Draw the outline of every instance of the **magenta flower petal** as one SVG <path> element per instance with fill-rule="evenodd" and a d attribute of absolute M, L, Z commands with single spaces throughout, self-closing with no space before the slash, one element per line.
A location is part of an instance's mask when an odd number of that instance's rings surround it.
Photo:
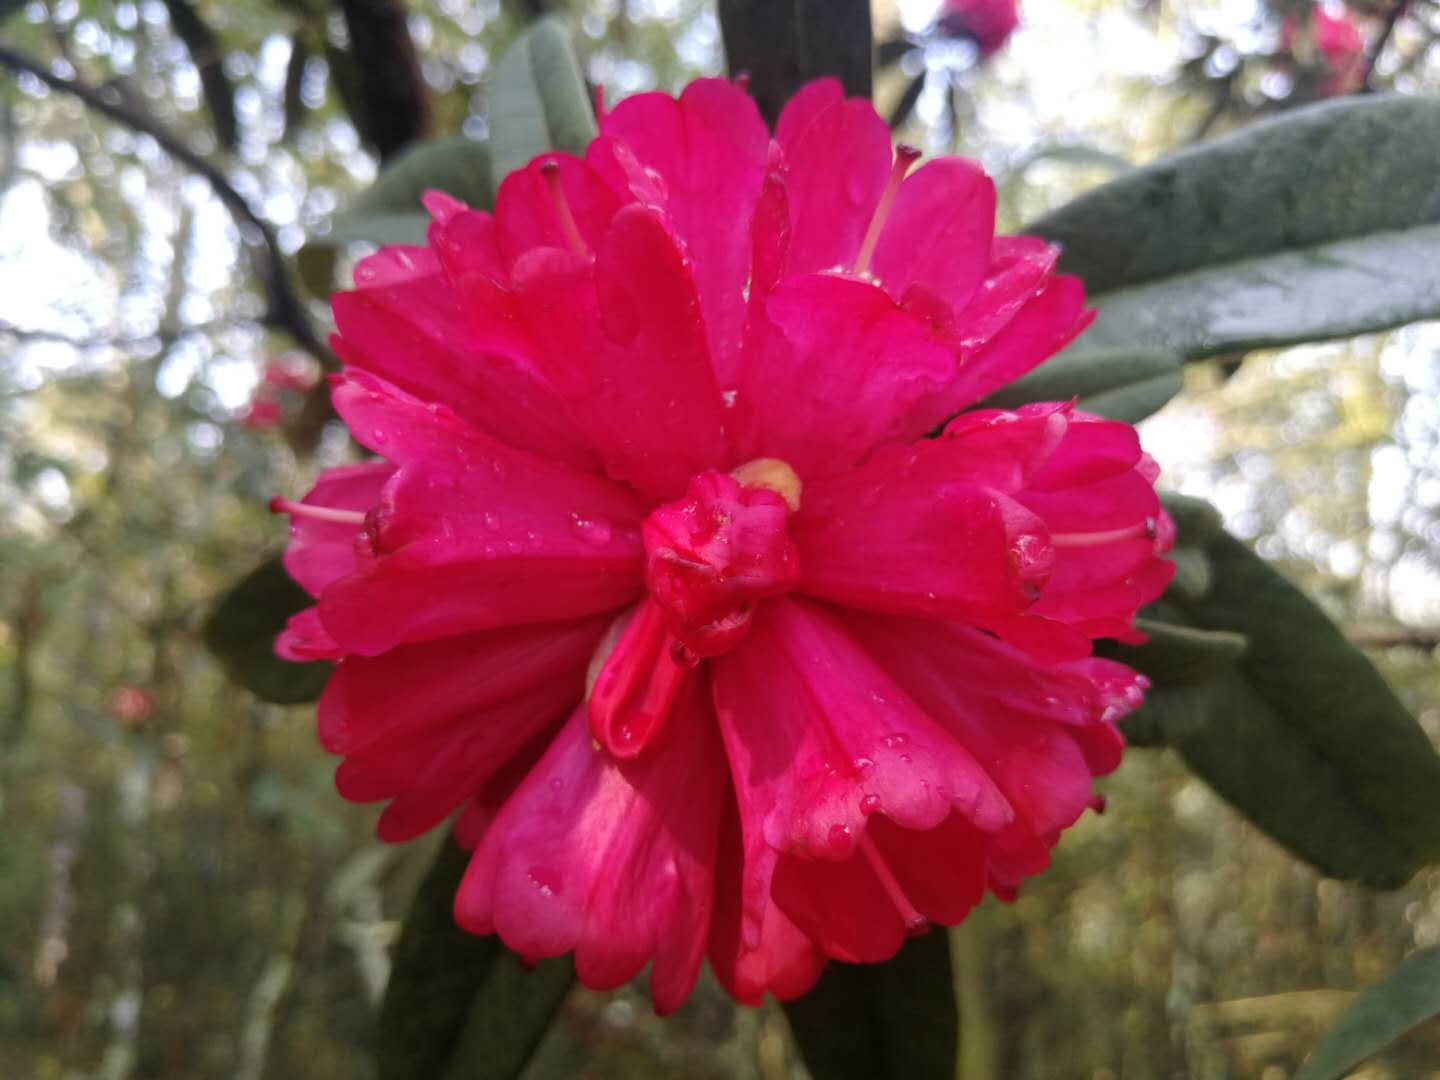
<path fill-rule="evenodd" d="M 994 233 L 995 187 L 977 163 L 957 158 L 940 158 L 921 167 L 901 183 L 869 270 L 894 299 L 901 301 L 912 286 L 921 285 L 942 297 L 954 312 L 960 312 L 968 305 L 987 276 Z"/>
<path fill-rule="evenodd" d="M 625 983 L 653 958 L 652 989 L 658 1012 L 671 1012 L 689 995 L 703 958 L 713 907 L 715 856 L 725 784 L 712 718 L 702 688 L 693 685 L 663 747 L 643 760 L 624 764 L 594 750 L 582 710 L 575 713 L 504 808 L 478 847 L 457 895 L 456 915 L 462 925 L 478 933 L 498 932 L 510 947 L 526 957 L 548 957 L 574 950 L 578 975 L 588 985 L 603 989 Z"/>
<path fill-rule="evenodd" d="M 1012 814 L 1002 795 L 970 753 L 921 710 L 854 642 L 829 612 L 801 601 L 784 600 L 765 605 L 744 645 L 714 663 L 714 699 L 739 802 L 746 868 L 742 903 L 746 921 L 744 941 L 756 945 L 774 872 L 782 855 L 791 854 L 809 860 L 852 862 L 865 842 L 867 819 L 878 812 L 911 829 L 931 830 L 954 811 L 993 831 L 1007 823 Z M 797 871 L 796 888 L 812 878 Z M 857 881 L 868 881 L 869 871 L 856 870 Z"/>
<path fill-rule="evenodd" d="M 787 190 L 790 219 L 787 271 L 793 275 L 850 267 L 856 257 L 892 170 L 892 151 L 888 127 L 868 102 L 857 99 L 843 100 L 837 83 L 822 82 L 794 115 L 782 116 L 775 142 L 781 153 L 780 175 Z"/>
<path fill-rule="evenodd" d="M 574 254 L 538 249 L 516 264 L 513 302 L 517 313 L 536 342 L 538 362 L 569 403 L 572 420 L 600 452 L 609 474 L 651 496 L 672 497 L 683 491 L 690 476 L 722 462 L 727 455 L 722 400 L 712 370 L 693 276 L 684 254 L 663 218 L 653 209 L 633 204 L 617 214 L 592 263 Z"/>
<path fill-rule="evenodd" d="M 692 262 L 712 362 L 722 381 L 734 371 L 742 343 L 745 314 L 744 282 L 749 271 L 751 239 L 736 223 L 751 220 L 767 166 L 769 136 L 753 100 L 736 85 L 720 79 L 704 79 L 691 83 L 677 99 L 657 92 L 627 98 L 601 119 L 601 133 L 628 147 L 642 168 L 653 171 L 663 184 L 662 209 Z"/>
<path fill-rule="evenodd" d="M 881 456 L 864 466 L 808 484 L 806 502 L 793 527 L 803 569 L 800 590 L 842 605 L 869 610 L 976 618 L 988 613 L 1021 613 L 1036 603 L 1055 564 L 1055 554 L 1042 519 L 1003 490 L 966 480 L 964 447 L 941 440 Z"/>
<path fill-rule="evenodd" d="M 497 193 L 495 212 L 497 249 L 502 263 L 510 269 L 529 251 L 543 247 L 570 250 L 578 243 L 592 250 L 602 241 L 621 205 L 621 199 L 588 164 L 567 154 L 556 153 L 544 155 L 504 179 Z"/>
<path fill-rule="evenodd" d="M 441 268 L 439 261 L 426 249 L 385 248 L 359 265 L 356 291 L 337 293 L 331 298 L 338 331 L 333 343 L 338 355 L 353 369 L 366 370 L 423 399 L 443 402 L 475 427 L 515 447 L 539 451 L 581 467 L 594 467 L 595 455 L 577 431 L 565 421 L 563 406 L 551 387 L 531 368 L 486 351 L 467 319 L 465 294 Z"/>
<path fill-rule="evenodd" d="M 356 569 L 355 542 L 357 530 L 353 521 L 343 520 L 344 514 L 319 517 L 296 515 L 291 518 L 290 541 L 283 558 L 285 568 L 292 578 L 313 596 L 318 596 L 326 586 Z M 362 515 L 379 502 L 381 491 L 396 469 L 385 462 L 332 468 L 322 473 L 315 486 L 302 501 L 302 505 Z"/>
<path fill-rule="evenodd" d="M 865 281 L 840 276 L 812 275 L 788 278 L 775 288 L 753 326 L 754 345 L 741 370 L 735 407 L 744 426 L 738 438 L 737 457 L 773 456 L 787 461 L 801 477 L 837 472 L 851 465 L 884 441 L 920 438 L 935 422 L 914 416 L 916 402 L 930 401 L 955 381 L 960 358 L 926 323 L 901 308 L 881 289 Z"/>

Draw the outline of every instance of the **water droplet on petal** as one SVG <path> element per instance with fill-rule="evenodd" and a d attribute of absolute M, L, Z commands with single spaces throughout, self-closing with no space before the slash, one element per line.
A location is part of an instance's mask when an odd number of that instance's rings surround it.
<path fill-rule="evenodd" d="M 902 733 L 891 733 L 884 737 L 884 746 L 894 749 L 905 745 L 908 741 L 908 737 Z"/>
<path fill-rule="evenodd" d="M 860 811 L 867 816 L 877 810 L 881 804 L 881 800 L 879 796 L 874 794 L 867 794 L 862 797 L 859 805 Z"/>
<path fill-rule="evenodd" d="M 613 531 L 609 522 L 603 519 L 584 517 L 578 514 L 572 513 L 571 518 L 572 531 L 581 539 L 595 546 L 602 546 L 610 541 Z"/>
<path fill-rule="evenodd" d="M 563 890 L 563 881 L 559 874 L 551 868 L 537 865 L 529 867 L 528 878 L 541 897 L 547 898 L 560 894 Z"/>
<path fill-rule="evenodd" d="M 830 827 L 828 835 L 829 846 L 834 853 L 841 854 L 849 849 L 851 833 L 849 826 L 837 823 Z"/>

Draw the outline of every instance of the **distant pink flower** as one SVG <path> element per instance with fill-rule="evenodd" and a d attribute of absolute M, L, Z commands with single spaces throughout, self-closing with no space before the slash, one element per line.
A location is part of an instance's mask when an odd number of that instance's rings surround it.
<path fill-rule="evenodd" d="M 275 427 L 281 423 L 283 416 L 282 404 L 274 394 L 257 391 L 246 407 L 240 418 L 242 426 L 251 430 L 263 430 Z"/>
<path fill-rule="evenodd" d="M 110 710 L 115 719 L 124 727 L 138 727 L 146 721 L 153 711 L 155 702 L 153 696 L 143 689 L 135 686 L 122 686 L 114 691 L 110 699 Z"/>
<path fill-rule="evenodd" d="M 668 1013 L 687 997 L 704 955 L 739 1001 L 804 993 L 827 960 L 882 961 L 926 923 L 958 923 L 988 888 L 1004 897 L 1047 864 L 1051 845 L 1095 801 L 1091 778 L 1116 768 L 1124 745 L 1113 721 L 1139 703 L 1145 681 L 1124 666 L 1090 657 L 1093 637 L 1136 639 L 1132 616 L 1167 584 L 1172 529 L 1154 494 L 1155 469 L 1130 426 L 1089 416 L 1065 403 L 959 412 L 1061 349 L 1089 322 L 1078 280 L 1054 273 L 1057 252 L 1038 239 L 994 236 L 994 186 L 974 162 L 893 153 L 885 121 L 830 80 L 806 86 L 787 107 L 772 139 L 747 95 L 722 80 L 700 80 L 679 97 L 639 94 L 607 114 L 583 159 L 550 153 L 503 181 L 493 216 L 431 193 L 429 246 L 385 248 L 356 268 L 357 289 L 333 298 L 345 373 L 334 380 L 333 402 L 354 436 L 382 460 L 327 471 L 292 514 L 287 568 L 318 602 L 295 617 L 276 647 L 287 658 L 339 660 L 318 707 L 321 743 L 343 757 L 336 785 L 351 800 L 390 800 L 378 823 L 382 839 L 409 840 L 460 810 L 458 836 L 475 851 L 455 904 L 458 921 L 532 959 L 574 951 L 580 979 L 600 989 L 630 980 L 649 962 L 656 1009 Z"/>
<path fill-rule="evenodd" d="M 316 377 L 303 362 L 281 358 L 272 358 L 267 364 L 261 379 L 241 417 L 242 426 L 254 430 L 264 430 L 279 426 L 283 419 L 285 398 L 287 394 L 307 392 L 316 385 Z"/>
<path fill-rule="evenodd" d="M 1310 11 L 1309 29 L 1314 48 L 1318 51 L 1329 74 L 1319 86 L 1322 96 L 1334 96 L 1348 93 L 1358 87 L 1363 78 L 1367 45 L 1365 36 L 1351 13 L 1343 9 L 1339 15 L 1331 15 L 1323 7 L 1315 6 Z M 1281 48 L 1293 53 L 1299 37 L 1299 25 L 1293 17 L 1286 17 L 1281 26 Z"/>
<path fill-rule="evenodd" d="M 316 383 L 316 377 L 309 367 L 304 361 L 292 358 L 279 357 L 268 360 L 262 379 L 262 385 L 279 392 L 287 391 L 301 393 L 309 391 Z"/>
<path fill-rule="evenodd" d="M 944 0 L 937 25 L 940 32 L 952 37 L 965 37 L 974 41 L 982 57 L 988 57 L 1001 48 L 1020 24 L 1018 0 Z"/>

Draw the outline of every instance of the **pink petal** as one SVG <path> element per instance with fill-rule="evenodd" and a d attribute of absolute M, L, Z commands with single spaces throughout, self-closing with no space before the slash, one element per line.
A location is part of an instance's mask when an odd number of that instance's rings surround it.
<path fill-rule="evenodd" d="M 736 452 L 740 460 L 769 455 L 787 461 L 801 477 L 838 472 L 859 459 L 881 442 L 920 437 L 933 424 L 914 420 L 915 403 L 929 400 L 955 380 L 958 360 L 951 349 L 936 338 L 928 325 L 901 309 L 878 287 L 856 279 L 825 275 L 786 279 L 771 293 L 761 321 L 752 326 L 753 341 L 741 371 L 736 410 L 746 419 Z"/>
<path fill-rule="evenodd" d="M 775 140 L 782 148 L 794 147 L 816 119 L 829 108 L 842 103 L 845 99 L 843 87 L 838 78 L 824 77 L 805 84 L 786 102 L 776 125 Z"/>
<path fill-rule="evenodd" d="M 516 266 L 514 300 L 518 313 L 536 341 L 543 368 L 568 401 L 573 422 L 599 450 L 609 474 L 652 496 L 673 497 L 683 492 L 690 476 L 721 463 L 727 455 L 721 398 L 710 364 L 693 275 L 663 220 L 653 209 L 633 204 L 617 214 L 593 265 L 561 252 L 534 251 Z"/>
<path fill-rule="evenodd" d="M 426 406 L 376 379 L 351 375 L 338 383 L 333 399 L 355 435 L 402 464 L 365 531 L 369 555 L 355 573 L 331 584 L 319 601 L 325 626 L 350 651 L 372 656 L 405 641 L 420 641 L 499 626 L 572 618 L 618 608 L 635 597 L 644 567 L 638 529 L 644 506 L 630 493 L 608 481 L 509 448 L 469 428 L 442 407 Z"/>
<path fill-rule="evenodd" d="M 955 808 L 984 828 L 1000 828 L 1011 814 L 1004 800 L 969 753 L 926 716 L 850 638 L 833 615 L 818 605 L 786 598 L 763 605 L 749 636 L 738 649 L 713 661 L 714 698 L 739 803 L 747 873 L 744 904 L 747 944 L 755 944 L 767 900 L 769 875 L 780 853 L 789 851 L 808 859 L 842 860 L 854 853 L 869 815 L 879 811 L 907 828 L 932 829 Z"/>
<path fill-rule="evenodd" d="M 625 141 L 643 166 L 659 174 L 665 189 L 664 211 L 692 262 L 711 358 L 723 381 L 734 370 L 744 324 L 744 293 L 751 255 L 748 228 L 765 174 L 769 135 L 752 98 L 734 84 L 722 79 L 701 79 L 689 84 L 678 99 L 662 93 L 639 94 L 625 99 L 603 119 L 602 133 Z"/>
<path fill-rule="evenodd" d="M 289 617 L 285 628 L 276 639 L 274 651 L 282 659 L 300 662 L 315 660 L 336 660 L 345 655 L 345 651 L 328 633 L 320 620 L 318 607 L 309 607 Z"/>
<path fill-rule="evenodd" d="M 1039 238 L 1027 236 L 997 236 L 992 239 L 989 264 L 983 281 L 967 305 L 957 315 L 956 322 L 961 345 L 973 349 L 994 337 L 1049 281 L 1059 255 L 1059 248 Z"/>
<path fill-rule="evenodd" d="M 793 125 L 782 118 L 776 140 L 783 152 L 781 175 L 789 197 L 792 230 L 788 254 L 788 273 L 803 274 L 852 266 L 890 174 L 893 160 L 890 132 L 869 101 L 858 99 L 833 101 L 833 91 L 823 83 L 799 107 Z M 812 106 L 827 98 L 833 103 L 811 113 Z"/>
<path fill-rule="evenodd" d="M 966 447 L 940 440 L 877 456 L 874 461 L 842 474 L 809 481 L 790 531 L 800 552 L 801 591 L 850 607 L 887 612 L 977 617 L 981 613 L 1019 613 L 1036 601 L 1053 565 L 1054 555 L 1040 519 L 998 489 L 976 485 L 965 476 Z"/>
<path fill-rule="evenodd" d="M 569 234 L 546 169 L 554 169 L 563 200 L 581 240 L 591 252 L 599 246 L 621 204 L 620 198 L 588 164 L 570 154 L 551 153 L 535 158 L 530 164 L 509 174 L 498 188 L 495 207 L 496 243 L 502 264 L 512 268 L 525 253 L 539 246 L 572 250 L 573 239 Z"/>
<path fill-rule="evenodd" d="M 325 687 L 316 712 L 320 742 L 330 753 L 345 754 L 431 728 L 489 727 L 485 711 L 521 698 L 529 700 L 529 711 L 555 716 L 568 711 L 584 693 L 585 670 L 610 621 L 604 616 L 568 622 L 505 628 L 399 647 L 376 657 L 352 657 L 339 664 Z"/>
<path fill-rule="evenodd" d="M 498 933 L 509 947 L 524 956 L 548 957 L 574 950 L 578 977 L 593 989 L 609 989 L 629 980 L 653 957 L 651 989 L 658 1013 L 670 1013 L 684 1000 L 697 977 L 708 937 L 714 893 L 715 856 L 726 782 L 702 688 L 696 686 L 683 713 L 672 718 L 672 738 L 639 760 L 622 763 L 592 746 L 583 708 L 576 711 L 541 760 L 499 814 L 477 849 L 456 897 L 456 919 L 472 933 Z"/>
<path fill-rule="evenodd" d="M 959 408 L 982 398 L 1023 375 L 1065 347 L 1093 321 L 1094 313 L 1086 311 L 1084 289 L 1078 278 L 1062 275 L 1050 279 L 1044 290 L 1035 295 L 1001 330 L 963 364 L 960 377 L 946 393 L 943 406 L 933 418 L 936 423 Z"/>
<path fill-rule="evenodd" d="M 595 455 L 565 418 L 564 409 L 554 392 L 534 370 L 518 360 L 489 351 L 469 320 L 465 296 L 440 269 L 434 255 L 426 249 L 386 249 L 357 266 L 357 290 L 335 294 L 331 299 L 338 332 L 333 345 L 346 364 L 369 371 L 422 398 L 444 402 L 474 426 L 512 445 L 581 467 L 594 468 Z M 408 250 L 412 268 L 404 273 L 393 266 L 378 269 L 362 282 L 362 270 L 383 257 L 392 263 Z"/>
<path fill-rule="evenodd" d="M 742 887 L 746 876 L 737 814 L 732 805 L 726 813 L 721 837 L 716 902 L 708 954 L 712 968 L 721 984 L 740 1003 L 753 1006 L 760 1005 L 767 991 L 783 1002 L 801 996 L 813 987 L 827 962 L 824 955 L 769 898 L 765 898 L 763 915 L 758 916 L 753 940 L 747 941 L 742 932 Z"/>
<path fill-rule="evenodd" d="M 871 817 L 870 830 L 876 848 L 910 903 L 930 921 L 944 925 L 957 925 L 983 897 L 986 884 L 986 857 L 990 837 L 958 814 L 952 814 L 937 828 L 924 832 L 901 828 L 882 816 Z"/>
<path fill-rule="evenodd" d="M 986 277 L 994 228 L 995 186 L 976 162 L 952 156 L 930 161 L 905 179 L 899 188 L 870 265 L 870 271 L 892 297 L 901 301 L 912 285 L 920 284 L 941 295 L 955 313 L 963 310 Z"/>
<path fill-rule="evenodd" d="M 294 580 L 313 596 L 317 596 L 331 582 L 354 571 L 356 567 L 355 544 L 360 528 L 352 524 L 323 520 L 296 514 L 291 517 L 289 542 L 283 558 L 285 569 Z M 321 474 L 315 486 L 302 500 L 302 504 L 330 509 L 366 513 L 379 503 L 381 490 L 395 471 L 394 466 L 382 462 L 331 468 Z"/>
<path fill-rule="evenodd" d="M 1104 728 L 1111 732 L 1121 710 L 1116 704 L 1127 694 L 1120 671 L 1097 666 L 1103 660 L 1043 666 L 1011 646 L 975 630 L 954 623 L 850 614 L 846 625 L 917 703 L 977 757 L 1031 832 L 1040 835 L 1068 827 L 1085 811 L 1092 797 L 1092 771 L 1077 739 L 1081 729 Z"/>
<path fill-rule="evenodd" d="M 818 860 L 789 856 L 781 857 L 774 873 L 774 902 L 828 957 L 848 963 L 879 963 L 895 955 L 908 932 L 912 932 L 870 863 L 860 854 L 853 854 L 841 861 Z"/>

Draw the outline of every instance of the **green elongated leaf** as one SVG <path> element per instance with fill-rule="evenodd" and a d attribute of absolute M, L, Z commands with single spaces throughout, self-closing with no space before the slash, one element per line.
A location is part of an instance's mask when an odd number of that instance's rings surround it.
<path fill-rule="evenodd" d="M 1036 401 L 1062 401 L 1076 398 L 1081 408 L 1114 419 L 1135 423 L 1158 410 L 1182 388 L 1181 362 L 1171 354 L 1151 349 L 1122 348 L 1114 350 L 1067 351 L 986 398 L 982 407 L 1010 408 Z"/>
<path fill-rule="evenodd" d="M 1246 259 L 1106 294 L 1098 300 L 1096 321 L 1070 352 L 1143 346 L 1168 350 L 1190 361 L 1232 352 L 1352 336 L 1440 316 L 1440 224 L 1379 233 L 1299 250 Z"/>
<path fill-rule="evenodd" d="M 1093 294 L 1262 255 L 1276 254 L 1440 221 L 1440 100 L 1378 95 L 1341 99 L 1290 111 L 1221 139 L 1191 148 L 1119 177 L 1039 219 L 1026 229 L 1063 245 L 1061 267 L 1082 277 Z"/>
<path fill-rule="evenodd" d="M 482 142 L 459 136 L 446 136 L 418 142 L 391 161 L 370 188 L 358 195 L 345 211 L 335 216 L 326 232 L 310 236 L 296 258 L 304 285 L 314 296 L 327 297 L 332 286 L 336 262 L 334 250 L 337 246 L 361 242 L 383 245 L 425 243 L 430 218 L 420 200 L 427 190 L 440 190 L 478 207 L 488 208 L 493 202 L 489 148 Z"/>
<path fill-rule="evenodd" d="M 1176 746 L 1187 766 L 1259 828 L 1327 876 L 1358 881 L 1379 888 L 1397 888 L 1413 874 L 1414 864 L 1368 806 L 1357 798 L 1345 764 L 1325 758 L 1303 730 L 1295 728 L 1241 674 L 1205 688 L 1195 688 L 1204 714 L 1189 730 L 1161 724 L 1166 743 Z"/>
<path fill-rule="evenodd" d="M 1150 637 L 1147 642 L 1135 646 L 1111 642 L 1102 643 L 1100 654 L 1127 664 L 1150 678 L 1154 686 L 1163 688 L 1192 686 L 1215 681 L 1228 675 L 1247 648 L 1248 640 L 1244 634 L 1223 630 L 1205 630 L 1144 618 L 1136 619 L 1136 627 Z"/>
<path fill-rule="evenodd" d="M 324 662 L 294 663 L 280 659 L 274 652 L 274 642 L 289 617 L 314 602 L 290 577 L 277 557 L 264 562 L 223 596 L 203 626 L 206 645 L 219 660 L 229 677 L 265 701 L 280 704 L 297 704 L 317 700 L 333 665 Z"/>
<path fill-rule="evenodd" d="M 377 1050 L 379 1080 L 412 1080 L 421 1076 L 449 1080 L 508 1080 L 520 1073 L 575 978 L 568 959 L 542 961 L 529 971 L 493 937 L 478 937 L 460 930 L 452 915 L 453 900 L 468 861 L 468 854 L 447 836 L 418 890 L 395 948 L 392 972 L 380 1010 Z"/>
<path fill-rule="evenodd" d="M 511 952 L 503 950 L 490 969 L 472 1003 L 461 1037 L 443 1080 L 509 1080 L 520 1075 L 534 1053 L 575 981 L 574 965 L 568 956 L 542 960 L 529 969 Z"/>
<path fill-rule="evenodd" d="M 355 216 L 389 213 L 423 213 L 421 198 L 427 190 L 438 189 L 479 208 L 489 208 L 493 203 L 495 187 L 491 179 L 491 151 L 485 142 L 458 135 L 426 139 L 406 149 L 387 164 L 371 187 L 357 196 L 340 220 Z"/>
<path fill-rule="evenodd" d="M 493 155 L 492 172 L 495 186 L 507 175 L 542 153 L 556 149 L 581 154 L 598 130 L 583 75 L 565 29 L 558 19 L 546 16 L 532 25 L 506 50 L 497 67 L 489 115 Z"/>
<path fill-rule="evenodd" d="M 1111 350 L 1122 346 L 1166 349 L 1192 360 L 1263 346 L 1274 346 L 1380 330 L 1440 314 L 1440 101 L 1425 98 L 1373 96 L 1332 101 L 1294 111 L 1122 175 L 1033 223 L 1026 229 L 1062 244 L 1061 267 L 1082 277 L 1099 306 L 1097 322 L 1070 351 Z"/>
<path fill-rule="evenodd" d="M 1196 772 L 1268 833 L 1329 875 L 1383 887 L 1402 885 L 1420 866 L 1440 857 L 1440 755 L 1368 660 L 1312 602 L 1241 542 L 1222 533 L 1206 546 L 1214 572 L 1213 586 L 1203 598 L 1176 605 L 1196 628 L 1245 634 L 1250 646 L 1236 664 L 1235 675 L 1217 685 L 1218 697 L 1203 728 L 1179 743 L 1181 753 Z"/>
<path fill-rule="evenodd" d="M 311 243 L 332 246 L 361 242 L 383 245 L 401 244 L 420 245 L 426 242 L 427 230 L 432 218 L 423 212 L 407 211 L 348 212 L 335 219 L 328 232 L 316 237 Z"/>
<path fill-rule="evenodd" d="M 1222 533 L 1223 525 L 1221 515 L 1213 506 L 1204 500 L 1171 492 L 1162 492 L 1160 496 L 1162 504 L 1175 523 L 1177 537 L 1177 543 L 1181 545 L 1204 545 Z"/>
<path fill-rule="evenodd" d="M 1175 565 L 1176 571 L 1168 589 L 1181 600 L 1198 600 L 1208 593 L 1213 581 L 1213 572 L 1208 557 L 1201 548 L 1189 546 L 1177 546 L 1167 556 Z"/>
<path fill-rule="evenodd" d="M 472 1001 L 488 971 L 503 950 L 497 938 L 468 935 L 456 925 L 452 912 L 454 897 L 468 861 L 467 853 L 447 835 L 416 892 L 394 950 L 392 970 L 379 1012 L 376 1048 L 379 1080 L 407 1080 L 412 1077 L 438 1077 L 458 1044 Z"/>
<path fill-rule="evenodd" d="M 1141 707 L 1120 720 L 1119 725 L 1130 746 L 1148 748 L 1178 746 L 1182 741 L 1195 735 L 1206 724 L 1215 704 L 1215 684 L 1193 685 L 1149 690 Z"/>
<path fill-rule="evenodd" d="M 807 1067 L 815 1080 L 949 1080 L 955 1073 L 958 1023 L 947 934 L 935 927 L 925 935 L 907 941 L 891 961 L 874 965 L 830 964 L 812 992 L 785 1005 L 786 1014 Z"/>
<path fill-rule="evenodd" d="M 1413 952 L 1382 979 L 1362 992 L 1340 1017 L 1296 1074 L 1294 1080 L 1339 1080 L 1360 1064 L 1413 1028 L 1440 1015 L 1440 947 L 1433 946 Z"/>

